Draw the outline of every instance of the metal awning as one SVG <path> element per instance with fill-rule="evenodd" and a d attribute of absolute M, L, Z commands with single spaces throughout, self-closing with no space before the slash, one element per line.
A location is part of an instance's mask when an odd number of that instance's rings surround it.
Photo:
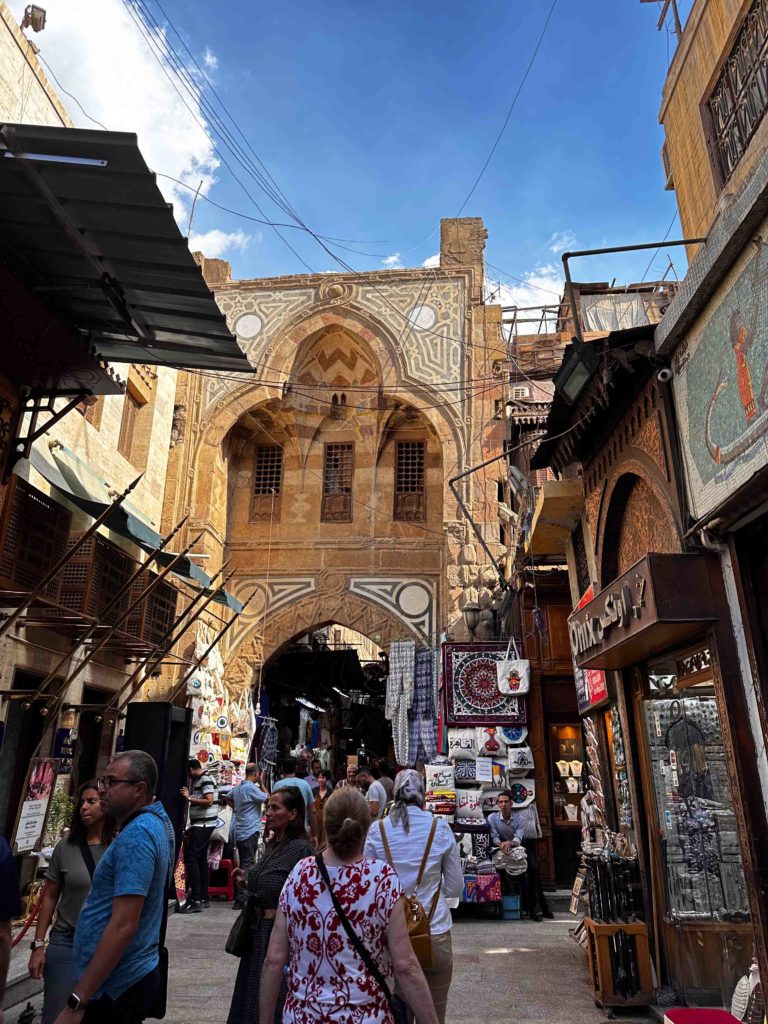
<path fill-rule="evenodd" d="M 105 361 L 241 372 L 251 369 L 191 254 L 173 216 L 141 154 L 134 134 L 16 124 L 1 124 L 0 139 L 0 260 L 72 331 L 87 340 L 94 354 Z"/>

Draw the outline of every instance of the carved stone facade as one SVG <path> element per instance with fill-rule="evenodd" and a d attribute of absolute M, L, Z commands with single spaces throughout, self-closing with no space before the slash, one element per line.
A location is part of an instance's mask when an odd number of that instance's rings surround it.
<path fill-rule="evenodd" d="M 432 645 L 443 628 L 462 630 L 461 609 L 468 600 L 490 601 L 496 572 L 474 542 L 447 483 L 454 476 L 500 452 L 504 425 L 494 418 L 494 403 L 506 395 L 505 375 L 493 371 L 505 357 L 499 308 L 482 304 L 484 228 L 480 219 L 443 221 L 440 268 L 233 281 L 222 262 L 197 257 L 255 373 L 215 377 L 181 375 L 177 392 L 174 437 L 165 503 L 166 521 L 189 512 L 187 530 L 204 533 L 197 547 L 210 556 L 207 568 L 216 569 L 225 558 L 235 575 L 227 587 L 242 599 L 257 591 L 244 616 L 228 638 L 228 671 L 245 685 L 255 669 L 296 637 L 333 622 L 355 629 L 385 647 L 401 634 Z M 495 473 L 471 477 L 463 483 L 463 496 L 486 535 L 494 555 L 501 559 Z"/>

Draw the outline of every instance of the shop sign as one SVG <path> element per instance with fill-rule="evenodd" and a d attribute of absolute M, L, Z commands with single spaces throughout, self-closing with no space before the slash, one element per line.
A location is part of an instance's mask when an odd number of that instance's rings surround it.
<path fill-rule="evenodd" d="M 647 581 L 644 575 L 638 571 L 635 576 L 632 587 L 624 585 L 619 588 L 604 591 L 595 599 L 580 602 L 580 609 L 589 603 L 589 614 L 580 619 L 569 621 L 570 642 L 573 654 L 578 657 L 611 640 L 611 634 L 614 630 L 619 632 L 630 628 L 633 618 L 640 619 L 645 602 L 644 597 Z"/>
<path fill-rule="evenodd" d="M 24 791 L 24 798 L 14 830 L 12 846 L 16 855 L 30 852 L 39 847 L 43 835 L 58 774 L 58 760 L 53 758 L 33 758 L 30 764 Z"/>
<path fill-rule="evenodd" d="M 704 625 L 716 621 L 711 573 L 719 572 L 716 562 L 705 554 L 670 554 L 650 553 L 592 599 L 588 592 L 568 619 L 569 635 L 575 666 L 582 669 L 619 669 L 636 663 L 680 641 L 698 636 Z M 586 692 L 587 682 L 576 683 Z"/>
<path fill-rule="evenodd" d="M 581 716 L 608 698 L 606 673 L 599 669 L 583 669 L 579 667 L 574 658 L 574 676 L 576 691 L 578 712 Z M 577 610 L 582 608 L 592 600 L 594 596 L 593 588 L 591 584 L 578 603 Z"/>

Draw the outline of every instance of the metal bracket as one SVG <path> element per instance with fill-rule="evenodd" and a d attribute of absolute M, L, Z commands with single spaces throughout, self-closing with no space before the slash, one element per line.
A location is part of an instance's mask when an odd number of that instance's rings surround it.
<path fill-rule="evenodd" d="M 29 458 L 32 445 L 52 427 L 70 412 L 89 397 L 88 393 L 84 392 L 72 398 L 58 411 L 55 408 L 56 395 L 29 397 L 25 400 L 24 406 L 19 419 L 19 430 L 14 447 L 8 462 L 7 475 L 10 475 L 15 464 L 20 458 Z M 44 413 L 49 413 L 50 417 L 42 425 L 38 425 L 39 416 Z M 31 417 L 26 433 L 21 433 L 22 425 L 27 416 Z"/>

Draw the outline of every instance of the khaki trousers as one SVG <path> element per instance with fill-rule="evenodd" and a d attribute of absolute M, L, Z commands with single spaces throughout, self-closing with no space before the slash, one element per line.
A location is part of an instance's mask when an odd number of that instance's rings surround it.
<path fill-rule="evenodd" d="M 451 931 L 431 936 L 433 963 L 430 968 L 425 968 L 423 972 L 432 996 L 435 1012 L 440 1024 L 445 1024 L 446 1018 L 448 994 L 452 978 L 453 966 Z M 408 1017 L 409 1021 L 413 1021 L 414 1017 L 409 1007 Z M 404 998 L 402 993 L 398 990 L 397 994 Z"/>

